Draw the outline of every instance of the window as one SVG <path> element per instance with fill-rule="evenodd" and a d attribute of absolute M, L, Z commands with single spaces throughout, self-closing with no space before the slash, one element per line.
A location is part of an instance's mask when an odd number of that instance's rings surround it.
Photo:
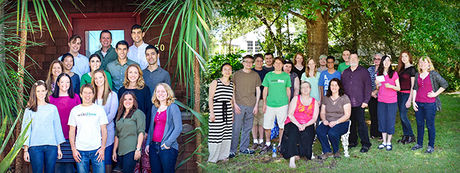
<path fill-rule="evenodd" d="M 92 54 L 101 49 L 101 45 L 99 40 L 101 31 L 103 30 L 97 30 L 93 31 L 85 31 L 85 36 L 86 44 L 85 42 L 86 52 L 85 51 L 87 57 L 88 57 Z M 112 44 L 111 44 L 115 49 L 115 46 L 118 41 L 125 40 L 124 35 L 124 30 L 108 30 L 111 32 L 112 36 Z"/>
<path fill-rule="evenodd" d="M 254 43 L 255 47 L 255 52 L 257 53 L 261 51 L 261 47 L 260 46 L 259 41 L 255 41 L 255 45 Z"/>
<path fill-rule="evenodd" d="M 247 51 L 248 53 L 252 53 L 254 50 L 254 46 L 253 41 L 247 41 Z"/>

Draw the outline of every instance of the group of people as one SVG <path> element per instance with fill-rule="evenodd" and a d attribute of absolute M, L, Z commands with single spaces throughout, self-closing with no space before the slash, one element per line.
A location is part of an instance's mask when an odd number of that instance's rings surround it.
<path fill-rule="evenodd" d="M 69 51 L 51 63 L 46 81 L 39 80 L 33 84 L 23 118 L 22 129 L 26 134 L 26 140 L 24 144 L 24 160 L 31 163 L 33 172 L 89 172 L 91 166 L 94 173 L 112 172 L 112 168 L 126 173 L 135 171 L 140 172 L 174 172 L 179 148 L 177 140 L 182 130 L 181 112 L 175 101 L 174 93 L 170 86 L 171 82 L 169 73 L 158 65 L 160 53 L 156 47 L 144 43 L 143 38 L 145 33 L 140 25 L 133 25 L 131 31 L 131 36 L 134 42 L 130 48 L 126 41 L 119 41 L 113 49 L 111 32 L 107 30 L 102 31 L 100 35 L 101 49 L 93 54 L 88 58 L 78 53 L 81 45 L 81 37 L 77 35 L 72 36 L 68 41 Z"/>
<path fill-rule="evenodd" d="M 350 132 L 349 147 L 356 147 L 359 136 L 362 145 L 359 152 L 367 153 L 371 146 L 370 138 L 377 138 L 383 142 L 377 148 L 392 151 L 392 137 L 395 132 L 395 122 L 398 107 L 404 136 L 398 142 L 405 144 L 416 142 L 412 150 L 422 149 L 425 123 L 428 129 L 429 141 L 425 153 L 434 153 L 435 132 L 434 121 L 436 112 L 441 106 L 438 96 L 448 87 L 448 83 L 435 70 L 430 58 L 426 56 L 419 58 L 416 68 L 413 63 L 413 56 L 407 51 L 401 52 L 396 69 L 393 69 L 391 56 L 374 54 L 374 64 L 367 69 L 359 64 L 360 56 L 345 49 L 342 54 L 343 62 L 335 69 L 336 58 L 332 56 L 320 55 L 318 64 L 314 59 L 305 60 L 304 56 L 299 53 L 294 56 L 293 61 L 285 60 L 270 53 L 247 55 L 242 58 L 243 69 L 239 70 L 232 74 L 232 66 L 226 62 L 221 68 L 222 76 L 211 83 L 209 87 L 209 135 L 208 139 L 209 155 L 208 162 L 225 161 L 236 156 L 238 152 L 242 154 L 254 154 L 256 149 L 263 153 L 272 149 L 279 151 L 285 159 L 289 159 L 290 167 L 296 168 L 295 161 L 301 157 L 312 158 L 312 146 L 316 136 L 322 146 L 322 154 L 317 158 L 340 157 L 339 146 L 343 134 Z M 417 138 L 415 138 L 407 113 L 411 105 L 415 112 L 417 127 Z M 279 128 L 278 144 L 271 144 L 271 130 L 276 124 Z M 364 114 L 368 107 L 371 121 L 370 130 L 370 137 Z M 251 131 L 254 145 L 249 149 Z"/>

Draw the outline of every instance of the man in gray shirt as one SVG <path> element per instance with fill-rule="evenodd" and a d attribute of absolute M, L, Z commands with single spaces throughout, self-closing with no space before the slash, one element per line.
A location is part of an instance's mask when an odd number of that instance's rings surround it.
<path fill-rule="evenodd" d="M 155 88 L 158 83 L 166 83 L 171 86 L 171 81 L 169 73 L 158 65 L 159 55 L 160 57 L 159 51 L 157 48 L 151 45 L 148 45 L 145 50 L 145 56 L 148 63 L 148 64 L 147 68 L 143 70 L 143 77 L 146 84 L 150 89 L 150 91 L 153 95 Z"/>
<path fill-rule="evenodd" d="M 118 91 L 123 85 L 124 78 L 125 72 L 129 65 L 133 64 L 137 64 L 137 63 L 127 58 L 128 48 L 128 44 L 126 41 L 122 40 L 122 41 L 117 42 L 115 51 L 116 51 L 118 57 L 117 60 L 110 62 L 107 66 L 106 70 L 111 74 L 113 83 L 113 91 L 118 92 Z"/>

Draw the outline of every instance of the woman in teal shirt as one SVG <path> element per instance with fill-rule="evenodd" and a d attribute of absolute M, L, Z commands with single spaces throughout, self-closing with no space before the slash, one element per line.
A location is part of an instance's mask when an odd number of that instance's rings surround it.
<path fill-rule="evenodd" d="M 80 83 L 80 87 L 87 83 L 91 83 L 91 80 L 94 73 L 97 70 L 101 67 L 101 57 L 97 54 L 92 54 L 89 58 L 89 59 L 90 72 L 87 73 L 82 75 Z M 109 85 L 111 89 L 113 89 L 112 84 L 112 78 L 110 73 L 104 70 L 105 74 L 106 74 Z"/>

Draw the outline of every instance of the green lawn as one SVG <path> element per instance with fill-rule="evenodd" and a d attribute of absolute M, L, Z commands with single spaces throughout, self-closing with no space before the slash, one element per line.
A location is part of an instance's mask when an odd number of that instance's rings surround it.
<path fill-rule="evenodd" d="M 249 156 L 243 155 L 239 155 L 225 163 L 214 164 L 205 162 L 202 165 L 207 172 L 318 172 L 400 172 L 454 172 L 460 170 L 460 149 L 456 148 L 460 142 L 460 112 L 460 95 L 441 95 L 443 110 L 436 115 L 436 135 L 435 152 L 431 154 L 424 154 L 428 141 L 428 134 L 426 128 L 424 141 L 423 150 L 411 151 L 413 143 L 406 145 L 398 144 L 397 140 L 401 138 L 402 130 L 398 114 L 396 121 L 396 133 L 392 141 L 393 145 L 393 151 L 380 150 L 376 148 L 380 142 L 375 139 L 371 139 L 372 146 L 369 152 L 364 154 L 359 152 L 360 146 L 350 149 L 350 153 L 351 157 L 345 159 L 342 152 L 342 158 L 338 159 L 330 158 L 324 161 L 316 159 L 311 160 L 307 162 L 303 159 L 297 161 L 297 169 L 292 169 L 288 167 L 288 161 L 280 157 L 272 159 L 271 154 Z M 409 115 L 414 133 L 416 134 L 416 124 L 413 110 L 409 110 Z M 321 154 L 321 146 L 317 140 L 313 145 L 314 156 Z M 207 160 L 206 156 L 203 160 Z"/>

